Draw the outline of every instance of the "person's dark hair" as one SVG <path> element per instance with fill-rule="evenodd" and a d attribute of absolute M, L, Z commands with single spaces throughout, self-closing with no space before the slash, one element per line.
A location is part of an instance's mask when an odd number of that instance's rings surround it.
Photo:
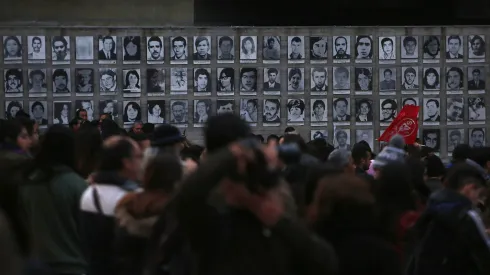
<path fill-rule="evenodd" d="M 154 130 L 155 126 L 154 124 L 150 123 L 144 123 L 142 129 L 142 131 L 146 134 L 152 134 Z"/>
<path fill-rule="evenodd" d="M 29 136 L 32 136 L 34 133 L 34 128 L 35 122 L 28 117 L 22 116 L 18 116 L 20 117 L 16 117 L 15 120 L 19 121 L 23 127 L 25 127 L 26 130 Z"/>
<path fill-rule="evenodd" d="M 104 140 L 112 136 L 119 135 L 121 134 L 120 128 L 116 122 L 112 120 L 103 120 L 101 124 L 100 125 L 102 139 Z"/>
<path fill-rule="evenodd" d="M 318 185 L 319 181 L 326 177 L 338 175 L 343 174 L 345 171 L 332 164 L 327 163 L 325 164 L 316 164 L 311 167 L 308 171 L 306 178 L 304 193 L 304 205 L 307 206 L 313 203 L 315 195 Z"/>
<path fill-rule="evenodd" d="M 272 134 L 267 137 L 267 142 L 268 142 L 273 139 L 277 141 L 277 142 L 279 141 L 279 137 L 276 135 Z"/>
<path fill-rule="evenodd" d="M 486 168 L 486 164 L 490 161 L 490 147 L 483 147 L 481 148 L 477 148 L 472 150 L 471 156 L 469 158 L 475 162 L 483 168 Z"/>
<path fill-rule="evenodd" d="M 102 139 L 98 128 L 90 124 L 86 123 L 81 125 L 79 130 L 75 135 L 75 155 L 77 162 L 77 170 L 81 177 L 86 178 L 95 170 L 101 149 L 102 145 Z"/>
<path fill-rule="evenodd" d="M 181 157 L 184 159 L 188 159 L 189 158 L 197 163 L 201 162 L 200 161 L 200 157 L 203 151 L 204 151 L 204 147 L 201 147 L 203 146 L 192 144 L 194 145 L 191 145 L 182 149 L 181 153 Z"/>
<path fill-rule="evenodd" d="M 1 139 L 0 143 L 5 143 L 9 144 L 16 145 L 18 137 L 24 127 L 20 121 L 16 119 L 12 120 L 4 120 L 2 124 L 1 132 L 1 136 L 2 140 Z"/>
<path fill-rule="evenodd" d="M 133 140 L 137 142 L 146 141 L 144 140 L 149 140 L 149 138 L 147 134 L 143 133 L 136 133 L 132 132 L 128 134 L 128 138 L 129 137 Z"/>
<path fill-rule="evenodd" d="M 300 149 L 302 152 L 306 152 L 307 151 L 307 147 L 306 143 L 303 138 L 299 135 L 293 134 L 289 134 L 285 135 L 283 140 L 283 144 L 288 144 L 292 143 L 297 144 Z"/>
<path fill-rule="evenodd" d="M 118 171 L 123 169 L 123 159 L 131 158 L 133 154 L 134 146 L 132 142 L 126 138 L 122 138 L 116 141 L 109 146 L 102 146 L 101 152 L 99 160 L 99 163 L 97 171 Z"/>
<path fill-rule="evenodd" d="M 179 158 L 174 154 L 164 153 L 160 153 L 150 160 L 145 169 L 145 177 L 143 181 L 143 185 L 144 189 L 149 191 L 156 190 L 154 191 L 162 190 L 165 192 L 169 193 L 173 191 L 177 182 L 182 178 L 183 171 L 183 167 Z"/>
<path fill-rule="evenodd" d="M 466 163 L 458 163 L 453 166 L 449 169 L 446 177 L 444 183 L 447 188 L 454 190 L 459 190 L 469 183 L 473 183 L 479 186 L 485 186 L 485 180 L 483 176 L 480 171 L 479 171 L 474 167 Z"/>
<path fill-rule="evenodd" d="M 289 126 L 285 128 L 284 133 L 288 134 L 289 133 L 295 132 L 296 131 L 294 127 Z"/>
<path fill-rule="evenodd" d="M 351 152 L 351 156 L 354 162 L 354 164 L 359 164 L 361 161 L 361 159 L 366 158 L 368 154 L 370 151 L 369 147 L 366 147 L 364 144 L 360 143 L 355 143 L 353 147 Z"/>
<path fill-rule="evenodd" d="M 76 111 L 75 116 L 77 117 L 75 118 L 80 118 L 80 113 L 83 112 L 87 112 L 85 109 L 81 108 L 77 110 Z"/>
<path fill-rule="evenodd" d="M 438 156 L 434 155 L 430 155 L 425 159 L 426 165 L 426 173 L 428 177 L 441 177 L 445 175 L 446 171 L 445 167 L 442 161 Z"/>
<path fill-rule="evenodd" d="M 226 146 L 231 143 L 247 137 L 248 137 L 251 132 L 250 126 L 244 121 L 240 117 L 233 114 L 226 113 L 221 115 L 210 117 L 204 128 L 204 136 L 205 140 L 206 148 L 209 153 L 216 151 L 216 150 Z"/>
<path fill-rule="evenodd" d="M 81 120 L 78 118 L 72 118 L 74 119 L 70 120 L 69 124 L 69 128 L 73 129 L 74 127 L 80 123 L 81 123 Z"/>

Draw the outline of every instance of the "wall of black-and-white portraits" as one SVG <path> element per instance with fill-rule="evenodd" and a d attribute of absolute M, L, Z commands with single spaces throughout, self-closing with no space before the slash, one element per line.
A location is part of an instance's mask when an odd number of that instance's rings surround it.
<path fill-rule="evenodd" d="M 2 47 L 3 100 L 0 105 L 6 118 L 14 118 L 19 110 L 24 110 L 44 128 L 51 124 L 68 125 L 78 110 L 85 110 L 90 121 L 105 113 L 127 127 L 140 120 L 156 124 L 170 123 L 189 130 L 185 132 L 200 139 L 199 133 L 211 115 L 234 112 L 255 128 L 253 132 L 280 134 L 285 126 L 292 126 L 312 139 L 325 138 L 342 149 L 362 140 L 377 148 L 375 140 L 407 104 L 420 106 L 420 135 L 426 145 L 440 152 L 443 157 L 449 155 L 458 144 L 465 142 L 477 147 L 485 145 L 487 88 L 486 39 L 490 33 L 484 28 L 470 29 L 458 28 L 411 30 L 362 30 L 343 28 L 326 31 L 322 29 L 281 29 L 267 28 L 207 30 L 154 30 L 142 31 L 94 30 L 93 35 L 87 30 L 73 31 L 69 28 L 60 32 L 42 29 L 9 31 L 2 38 Z"/>

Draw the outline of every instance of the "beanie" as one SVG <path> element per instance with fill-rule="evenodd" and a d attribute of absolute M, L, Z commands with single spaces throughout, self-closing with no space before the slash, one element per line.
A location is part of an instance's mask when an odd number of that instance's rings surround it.
<path fill-rule="evenodd" d="M 405 143 L 403 137 L 400 135 L 394 135 L 390 140 L 389 144 L 383 148 L 383 150 L 377 155 L 372 164 L 373 169 L 379 169 L 389 163 L 405 163 L 405 153 L 404 149 Z"/>

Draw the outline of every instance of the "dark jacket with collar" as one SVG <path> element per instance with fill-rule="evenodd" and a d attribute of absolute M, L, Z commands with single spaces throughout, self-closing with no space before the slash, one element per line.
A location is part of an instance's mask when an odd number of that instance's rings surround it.
<path fill-rule="evenodd" d="M 89 186 L 85 191 L 82 196 L 80 204 L 81 212 L 81 231 L 85 252 L 86 258 L 89 264 L 89 270 L 88 275 L 108 275 L 117 274 L 116 268 L 114 264 L 113 246 L 114 242 L 116 225 L 115 214 L 115 208 L 119 200 L 129 192 L 137 189 L 138 187 L 136 183 L 127 179 L 120 177 L 117 172 L 108 172 L 97 172 L 93 178 L 94 183 Z"/>

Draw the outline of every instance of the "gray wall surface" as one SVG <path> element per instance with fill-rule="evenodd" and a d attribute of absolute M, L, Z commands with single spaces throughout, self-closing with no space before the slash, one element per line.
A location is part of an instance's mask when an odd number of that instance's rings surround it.
<path fill-rule="evenodd" d="M 0 29 L 0 34 L 4 36 L 13 35 L 22 35 L 24 51 L 23 64 L 0 65 L 4 69 L 21 67 L 24 71 L 24 87 L 28 86 L 27 77 L 27 70 L 31 68 L 46 68 L 50 73 L 53 68 L 71 68 L 72 90 L 74 89 L 74 76 L 75 68 L 94 68 L 96 73 L 99 68 L 118 68 L 118 86 L 122 86 L 122 69 L 141 68 L 143 88 L 141 103 L 143 118 L 146 122 L 147 112 L 146 103 L 148 99 L 155 100 L 166 99 L 166 121 L 170 118 L 169 104 L 171 99 L 189 99 L 189 123 L 186 133 L 191 140 L 203 143 L 202 128 L 192 126 L 193 100 L 199 98 L 193 95 L 193 67 L 212 68 L 213 87 L 211 96 L 214 106 L 217 99 L 234 98 L 238 107 L 240 98 L 259 98 L 259 114 L 262 114 L 263 98 L 281 98 L 281 125 L 277 127 L 264 127 L 261 116 L 253 131 L 266 137 L 271 134 L 282 134 L 287 124 L 287 113 L 286 104 L 288 98 L 300 98 L 305 100 L 306 105 L 305 126 L 294 126 L 306 140 L 310 140 L 310 130 L 317 130 L 327 129 L 330 142 L 333 136 L 334 126 L 332 122 L 332 102 L 334 97 L 351 97 L 351 103 L 349 107 L 352 115 L 356 113 L 354 102 L 356 98 L 371 98 L 374 103 L 374 122 L 372 126 L 356 126 L 353 117 L 350 126 L 337 126 L 340 128 L 351 129 L 350 144 L 355 143 L 355 129 L 374 130 L 374 138 L 379 137 L 380 130 L 385 129 L 379 122 L 379 99 L 396 98 L 400 109 L 402 98 L 417 96 L 421 105 L 424 98 L 436 97 L 441 99 L 441 121 L 439 126 L 422 126 L 423 107 L 421 107 L 419 133 L 424 129 L 441 129 L 441 157 L 447 156 L 447 129 L 465 129 L 465 142 L 469 140 L 469 128 L 484 127 L 489 130 L 486 125 L 469 125 L 468 114 L 467 66 L 484 66 L 486 74 L 483 78 L 490 84 L 488 62 L 471 64 L 468 60 L 468 35 L 485 35 L 487 40 L 490 36 L 490 29 L 486 27 L 328 27 L 274 28 L 237 27 L 207 28 L 202 27 L 170 28 L 126 28 L 112 27 L 108 28 L 39 26 L 32 27 L 4 27 Z M 71 65 L 51 65 L 51 51 L 47 50 L 47 64 L 27 64 L 27 35 L 44 35 L 47 39 L 47 49 L 51 48 L 50 37 L 58 35 L 71 36 L 71 45 L 75 44 L 75 36 L 93 35 L 95 40 L 99 34 L 106 35 L 114 35 L 118 37 L 118 59 L 116 65 L 98 65 L 96 59 L 93 65 L 77 65 L 72 57 Z M 212 36 L 212 59 L 210 65 L 193 65 L 191 58 L 188 65 L 171 65 L 169 36 L 188 36 L 188 52 L 192 54 L 193 36 Z M 186 67 L 188 72 L 188 95 L 170 95 L 168 91 L 165 96 L 148 98 L 146 94 L 146 68 L 164 68 L 166 72 L 166 90 L 170 91 L 170 70 L 174 67 Z M 332 58 L 332 36 L 350 36 L 350 51 L 353 56 L 356 35 L 373 35 L 374 62 L 368 64 L 356 64 L 353 57 L 348 64 L 334 64 Z M 460 66 L 465 73 L 463 94 L 455 97 L 463 96 L 465 100 L 465 119 L 462 125 L 446 125 L 446 84 L 445 77 L 446 67 Z M 441 88 L 439 94 L 424 95 L 421 85 L 416 95 L 402 95 L 400 91 L 402 80 L 402 67 L 418 66 L 419 84 L 422 83 L 423 67 L 439 67 L 441 71 Z M 124 65 L 122 61 L 122 37 L 131 35 L 142 36 L 142 61 L 140 65 Z M 165 36 L 165 65 L 146 65 L 146 37 L 154 35 Z M 239 70 L 243 67 L 253 67 L 258 69 L 258 96 L 240 96 L 237 87 L 239 87 Z M 355 95 L 354 90 L 354 67 L 373 67 L 373 95 Z M 217 96 L 216 90 L 217 68 L 230 67 L 235 68 L 235 96 Z M 329 58 L 327 63 L 321 64 L 310 63 L 309 36 L 328 36 Z M 257 64 L 240 64 L 239 41 L 240 35 L 257 36 L 258 43 Z M 333 73 L 332 68 L 337 66 L 349 66 L 351 75 L 351 95 L 333 95 Z M 262 58 L 263 36 L 281 36 L 281 57 L 280 64 L 264 64 Z M 231 64 L 218 64 L 216 60 L 217 52 L 217 37 L 222 35 L 235 36 L 235 62 Z M 441 35 L 441 57 L 439 63 L 423 64 L 423 35 Z M 314 67 L 328 67 L 328 92 L 326 96 L 310 95 L 310 69 Z M 264 81 L 263 68 L 275 67 L 280 69 L 282 89 L 281 94 L 276 96 L 263 96 L 262 85 Z M 324 127 L 310 127 L 310 99 L 327 99 L 329 123 Z M 287 56 L 288 36 L 305 36 L 305 64 L 288 64 Z M 380 64 L 378 60 L 378 39 L 382 36 L 396 36 L 396 60 L 394 64 Z M 464 58 L 460 63 L 448 63 L 444 57 L 446 50 L 446 36 L 454 34 L 463 36 Z M 400 59 L 401 36 L 419 36 L 418 48 L 419 56 L 417 63 L 403 64 Z M 304 68 L 305 95 L 287 95 L 287 72 L 290 67 Z M 396 68 L 397 78 L 396 95 L 379 95 L 379 72 L 380 68 Z M 124 98 L 121 92 L 116 96 L 100 96 L 97 88 L 92 99 L 97 104 L 102 99 L 118 99 L 119 114 L 122 114 L 122 101 L 132 99 Z M 82 97 L 76 97 L 73 92 L 69 98 L 55 98 L 60 101 L 66 100 L 89 99 Z M 27 106 L 29 100 L 26 88 L 24 88 L 24 106 Z M 5 100 L 2 90 L 2 101 L 0 105 L 0 111 L 4 112 Z M 48 72 L 48 91 L 52 90 L 52 80 Z M 48 119 L 52 121 L 52 104 L 48 109 Z M 48 92 L 47 102 L 53 102 L 52 92 Z M 99 87 L 99 80 L 96 76 L 94 86 Z M 489 97 L 486 93 L 478 96 L 483 96 L 488 103 Z M 75 48 L 71 46 L 71 55 L 75 57 Z M 98 117 L 98 105 L 94 112 Z M 487 44 L 486 53 L 490 50 Z M 374 142 L 376 151 L 378 144 Z"/>

